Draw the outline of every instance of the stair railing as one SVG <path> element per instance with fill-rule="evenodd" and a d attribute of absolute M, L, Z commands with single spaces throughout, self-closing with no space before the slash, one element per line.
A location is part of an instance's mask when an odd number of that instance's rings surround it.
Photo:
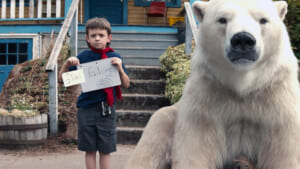
<path fill-rule="evenodd" d="M 50 134 L 57 134 L 58 132 L 58 106 L 57 79 L 57 60 L 62 48 L 63 42 L 70 28 L 71 40 L 70 39 L 71 44 L 71 55 L 76 56 L 77 54 L 77 38 L 78 22 L 77 17 L 78 19 L 78 8 L 79 0 L 73 0 L 66 17 L 57 38 L 47 63 L 46 68 L 46 72 L 48 72 L 49 84 L 49 110 Z"/>
<path fill-rule="evenodd" d="M 196 46 L 198 43 L 198 39 L 196 37 L 197 31 L 197 27 L 196 23 L 191 7 L 190 2 L 186 2 L 184 3 L 185 9 L 185 20 L 186 24 L 185 31 L 185 53 L 190 54 L 188 53 L 192 53 L 192 42 L 193 36 Z"/>

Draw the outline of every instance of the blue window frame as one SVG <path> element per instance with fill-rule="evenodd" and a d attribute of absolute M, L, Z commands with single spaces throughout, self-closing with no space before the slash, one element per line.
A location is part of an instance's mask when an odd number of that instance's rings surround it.
<path fill-rule="evenodd" d="M 167 7 L 180 8 L 181 6 L 181 0 L 134 0 L 135 7 L 136 6 L 143 6 L 145 7 L 150 6 L 151 2 L 154 1 L 161 1 L 165 2 Z"/>
<path fill-rule="evenodd" d="M 24 6 L 29 6 L 29 1 L 31 0 L 24 0 Z M 6 6 L 9 7 L 10 5 L 11 0 L 7 0 L 6 2 Z M 16 6 L 19 6 L 19 0 L 16 0 Z M 0 8 L 2 5 L 2 3 L 0 3 Z M 34 0 L 34 2 L 35 2 L 35 1 Z"/>
<path fill-rule="evenodd" d="M 32 58 L 32 39 L 0 39 L 0 65 L 13 65 L 25 62 L 25 61 L 33 59 Z"/>

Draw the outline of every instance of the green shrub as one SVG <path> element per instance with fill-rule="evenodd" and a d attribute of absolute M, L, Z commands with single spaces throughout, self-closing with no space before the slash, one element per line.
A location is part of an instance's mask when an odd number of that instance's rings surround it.
<path fill-rule="evenodd" d="M 300 1 L 298 0 L 286 0 L 288 4 L 288 11 L 287 15 L 285 19 L 285 23 L 287 27 L 289 33 L 292 46 L 292 47 L 297 58 L 300 59 L 300 33 L 299 35 L 300 29 Z"/>
<path fill-rule="evenodd" d="M 185 54 L 184 50 L 185 46 L 186 45 L 182 44 L 177 46 L 167 48 L 166 52 L 161 56 L 160 57 L 160 61 L 163 65 L 162 67 L 162 71 L 166 73 L 166 78 L 167 78 L 166 82 L 165 95 L 171 102 L 171 104 L 177 102 L 180 98 L 182 94 L 183 88 L 185 84 L 185 82 L 188 77 L 190 73 L 190 55 Z"/>

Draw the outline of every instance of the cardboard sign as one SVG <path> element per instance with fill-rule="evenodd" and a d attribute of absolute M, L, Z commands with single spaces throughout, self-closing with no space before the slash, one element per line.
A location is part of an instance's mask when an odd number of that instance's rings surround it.
<path fill-rule="evenodd" d="M 79 83 L 84 83 L 85 81 L 83 70 L 77 70 L 75 71 L 67 72 L 62 74 L 62 78 L 64 83 L 64 86 L 67 87 L 74 85 L 81 84 Z"/>
<path fill-rule="evenodd" d="M 85 81 L 84 83 L 81 83 L 82 92 L 87 92 L 106 88 L 120 85 L 121 83 L 119 72 L 116 66 L 111 64 L 111 60 L 110 58 L 108 59 L 104 59 L 96 61 L 86 63 L 78 65 L 77 68 L 79 70 L 83 70 Z"/>

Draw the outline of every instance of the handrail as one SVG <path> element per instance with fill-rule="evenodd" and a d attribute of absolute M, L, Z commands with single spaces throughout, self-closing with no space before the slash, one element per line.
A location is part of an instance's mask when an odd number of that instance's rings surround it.
<path fill-rule="evenodd" d="M 52 72 L 54 69 L 57 63 L 58 56 L 60 53 L 62 47 L 63 41 L 64 40 L 69 29 L 74 16 L 78 8 L 79 0 L 73 0 L 68 12 L 65 20 L 60 31 L 56 41 L 50 55 L 48 62 L 46 66 L 46 72 Z"/>
<path fill-rule="evenodd" d="M 50 134 L 57 134 L 58 132 L 58 100 L 57 79 L 57 60 L 62 48 L 63 42 L 71 25 L 71 44 L 75 44 L 76 45 L 71 45 L 71 52 L 76 55 L 77 53 L 77 25 L 78 8 L 79 0 L 73 0 L 71 5 L 68 11 L 67 16 L 63 24 L 50 55 L 48 62 L 46 66 L 46 72 L 48 72 L 49 86 L 49 112 Z"/>
<path fill-rule="evenodd" d="M 196 23 L 191 7 L 190 2 L 186 2 L 184 3 L 186 14 L 186 29 L 185 46 L 185 52 L 187 53 L 191 53 L 192 51 L 192 37 L 194 37 L 195 44 L 197 45 L 198 43 L 198 39 L 196 37 L 197 31 L 197 27 Z"/>
<path fill-rule="evenodd" d="M 186 15 L 187 13 L 188 20 L 190 24 L 191 29 L 193 34 L 193 37 L 196 37 L 197 31 L 197 27 L 194 16 L 192 11 L 191 6 L 189 2 L 185 2 L 184 4 L 186 11 Z M 196 43 L 197 45 L 197 39 L 195 39 Z"/>

